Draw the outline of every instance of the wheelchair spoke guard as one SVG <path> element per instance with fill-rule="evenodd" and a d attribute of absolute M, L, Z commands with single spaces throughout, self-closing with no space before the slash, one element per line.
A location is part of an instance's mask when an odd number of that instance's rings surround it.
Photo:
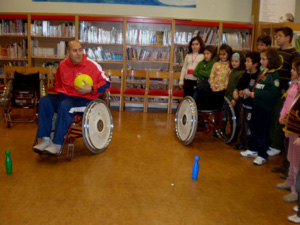
<path fill-rule="evenodd" d="M 84 141 L 89 150 L 94 153 L 100 153 L 105 151 L 110 142 L 112 138 L 114 124 L 113 126 L 113 119 L 110 111 L 104 101 L 100 99 L 96 99 L 89 103 L 84 113 L 82 123 L 82 130 Z"/>
<path fill-rule="evenodd" d="M 225 143 L 230 143 L 234 137 L 235 136 L 236 128 L 236 118 L 233 106 L 231 104 L 228 98 L 224 97 L 224 103 L 222 111 L 222 125 L 221 129 L 219 129 L 215 130 L 216 133 L 219 139 Z"/>
<path fill-rule="evenodd" d="M 193 98 L 189 96 L 186 96 L 181 102 L 177 110 L 175 120 L 175 129 L 177 136 L 184 146 L 185 145 L 189 145 L 193 140 L 197 131 L 198 121 L 198 115 L 197 106 Z"/>

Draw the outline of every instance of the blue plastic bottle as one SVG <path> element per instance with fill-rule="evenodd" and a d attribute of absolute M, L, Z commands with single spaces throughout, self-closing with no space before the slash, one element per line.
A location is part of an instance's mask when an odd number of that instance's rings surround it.
<path fill-rule="evenodd" d="M 6 152 L 5 150 L 6 158 L 6 170 L 7 174 L 12 174 L 12 161 L 10 155 L 11 152 L 8 150 Z"/>
<path fill-rule="evenodd" d="M 195 158 L 195 160 L 192 171 L 192 178 L 193 180 L 197 180 L 199 170 L 199 166 L 198 162 L 200 158 L 199 156 L 195 156 L 194 160 Z"/>

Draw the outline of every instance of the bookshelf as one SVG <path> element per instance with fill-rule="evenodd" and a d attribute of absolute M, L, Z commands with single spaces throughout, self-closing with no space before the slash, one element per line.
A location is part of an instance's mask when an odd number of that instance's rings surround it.
<path fill-rule="evenodd" d="M 75 16 L 63 15 L 29 15 L 29 19 L 30 23 L 29 27 L 30 33 L 28 40 L 29 46 L 28 54 L 30 58 L 29 66 L 40 66 L 44 63 L 54 62 L 62 60 L 66 57 L 66 42 L 67 42 L 76 38 Z"/>
<path fill-rule="evenodd" d="M 20 14 L 8 13 L 0 13 L 0 43 L 1 47 L 0 68 L 0 86 L 4 84 L 3 65 L 36 66 L 47 66 L 51 65 L 57 67 L 60 61 L 66 57 L 66 42 L 76 39 L 82 44 L 85 54 L 99 63 L 105 70 L 116 71 L 133 71 L 180 72 L 189 41 L 196 34 L 202 36 L 206 44 L 214 45 L 218 47 L 223 43 L 231 44 L 234 50 L 251 50 L 253 43 L 253 25 L 248 23 L 235 23 L 219 21 L 184 20 L 161 18 L 131 17 L 70 14 L 34 14 L 24 13 Z M 23 55 L 14 50 L 14 57 L 7 56 L 8 49 L 13 48 L 22 49 Z M 135 84 L 129 81 L 127 85 L 145 85 L 140 81 Z M 236 40 L 228 43 L 232 39 Z"/>
<path fill-rule="evenodd" d="M 252 35 L 254 26 L 251 24 L 228 23 L 227 23 L 222 23 L 222 29 L 221 44 L 227 44 L 231 46 L 234 51 L 248 51 L 252 49 L 253 43 Z"/>
<path fill-rule="evenodd" d="M 124 28 L 123 26 L 124 22 L 124 17 L 111 17 L 89 16 L 79 16 L 78 33 L 78 39 L 82 45 L 85 53 L 88 57 L 96 61 L 101 64 L 104 69 L 123 69 L 123 44 L 124 34 L 123 36 Z"/>

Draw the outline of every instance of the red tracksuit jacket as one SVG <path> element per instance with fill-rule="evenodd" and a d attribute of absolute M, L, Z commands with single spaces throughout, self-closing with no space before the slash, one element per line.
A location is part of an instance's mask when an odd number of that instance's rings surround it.
<path fill-rule="evenodd" d="M 68 58 L 60 62 L 60 64 L 56 74 L 55 75 L 55 92 L 65 94 L 69 96 L 74 96 L 83 97 L 90 100 L 98 98 L 99 94 L 102 94 L 110 90 L 110 82 L 109 77 L 107 77 L 101 66 L 97 63 L 90 59 L 85 55 L 83 55 L 83 59 L 81 63 L 77 65 L 73 65 L 73 64 L 70 58 Z M 94 91 L 95 92 L 91 93 L 83 94 L 77 91 L 74 85 L 74 81 L 76 77 L 81 74 L 88 74 L 93 79 L 94 85 L 93 83 Z"/>

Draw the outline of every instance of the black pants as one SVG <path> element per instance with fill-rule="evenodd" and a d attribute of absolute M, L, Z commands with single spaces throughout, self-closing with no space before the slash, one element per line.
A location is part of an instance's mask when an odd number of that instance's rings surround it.
<path fill-rule="evenodd" d="M 184 92 L 184 98 L 185 96 L 189 96 L 193 97 L 194 95 L 195 90 L 197 86 L 197 81 L 195 80 L 189 80 L 185 79 L 184 82 L 183 88 Z"/>
<path fill-rule="evenodd" d="M 270 126 L 270 121 L 271 113 L 272 111 L 267 110 L 259 106 L 255 105 L 254 104 L 252 111 L 252 116 L 250 124 L 251 134 L 249 145 L 250 149 L 258 152 L 258 156 L 259 156 L 266 159 L 268 158 L 267 150 L 269 146 Z"/>
<path fill-rule="evenodd" d="M 300 197 L 299 199 L 300 193 L 300 171 L 297 176 L 296 184 L 296 188 L 298 195 L 298 208 L 300 209 Z M 299 209 L 297 215 L 299 218 L 300 216 L 300 211 Z"/>
<path fill-rule="evenodd" d="M 242 114 L 241 119 L 242 119 L 241 123 L 240 140 L 240 144 L 241 144 L 246 148 L 244 149 L 249 149 L 249 142 L 251 134 L 250 123 L 252 115 L 252 109 L 246 108 L 247 107 L 242 107 Z"/>

